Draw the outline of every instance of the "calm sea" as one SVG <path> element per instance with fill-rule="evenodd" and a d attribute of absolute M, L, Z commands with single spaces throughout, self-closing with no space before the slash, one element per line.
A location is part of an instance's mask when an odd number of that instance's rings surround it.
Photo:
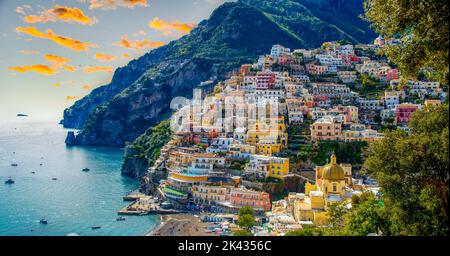
<path fill-rule="evenodd" d="M 0 120 L 0 235 L 26 236 L 43 235 L 52 235 L 61 236 L 76 234 L 86 236 L 99 235 L 103 236 L 142 235 L 159 225 L 159 216 L 127 216 L 125 221 L 116 221 L 117 211 L 127 204 L 122 201 L 122 196 L 138 187 L 138 181 L 120 176 L 120 168 L 123 150 L 118 149 L 91 147 L 66 147 L 64 141 L 67 131 L 53 121 L 34 120 L 28 117 L 20 117 L 9 120 Z M 16 182 L 10 185 L 4 183 L 11 176 Z M 42 218 L 46 218 L 49 224 L 43 225 L 38 221 Z M 90 168 L 90 172 L 81 172 L 84 167 Z M 93 230 L 91 226 L 99 226 L 102 228 Z M 10 165 L 17 162 L 17 168 Z"/>

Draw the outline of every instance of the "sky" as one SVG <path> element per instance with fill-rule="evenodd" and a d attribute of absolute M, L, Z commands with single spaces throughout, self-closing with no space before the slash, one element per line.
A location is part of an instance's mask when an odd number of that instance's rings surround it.
<path fill-rule="evenodd" d="M 62 118 L 63 110 L 96 88 L 110 82 L 115 69 L 153 49 L 185 35 L 201 21 L 208 18 L 212 11 L 227 0 L 0 0 L 0 118 L 15 117 L 19 112 L 41 118 Z"/>

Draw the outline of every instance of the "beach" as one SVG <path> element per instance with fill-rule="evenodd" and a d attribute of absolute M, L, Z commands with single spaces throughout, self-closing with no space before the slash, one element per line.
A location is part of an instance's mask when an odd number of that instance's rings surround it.
<path fill-rule="evenodd" d="M 159 227 L 148 233 L 147 232 L 147 236 L 216 236 L 217 234 L 206 232 L 207 228 L 214 226 L 214 223 L 202 222 L 198 216 L 187 214 L 171 214 L 169 215 L 161 215 L 161 222 Z"/>

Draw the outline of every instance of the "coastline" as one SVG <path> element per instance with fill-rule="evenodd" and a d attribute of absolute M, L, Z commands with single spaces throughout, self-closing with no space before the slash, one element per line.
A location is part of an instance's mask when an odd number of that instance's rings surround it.
<path fill-rule="evenodd" d="M 206 229 L 215 225 L 212 223 L 206 223 L 201 221 L 199 217 L 194 215 L 181 213 L 180 214 L 160 215 L 161 221 L 158 227 L 146 233 L 145 236 L 215 236 L 217 235 L 211 232 L 206 232 Z"/>

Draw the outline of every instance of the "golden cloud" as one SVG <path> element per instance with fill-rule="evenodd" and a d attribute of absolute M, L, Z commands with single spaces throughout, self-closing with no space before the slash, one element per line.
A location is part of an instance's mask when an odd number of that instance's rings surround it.
<path fill-rule="evenodd" d="M 175 31 L 182 34 L 186 34 L 190 32 L 196 25 L 192 23 L 182 23 L 177 21 L 171 22 L 163 20 L 157 17 L 150 21 L 149 21 L 148 25 L 149 27 L 159 31 L 162 31 L 164 35 L 168 36 L 169 35 L 170 35 Z"/>
<path fill-rule="evenodd" d="M 82 42 L 71 38 L 61 36 L 56 34 L 50 29 L 46 30 L 46 32 L 42 32 L 37 29 L 34 27 L 17 27 L 16 30 L 17 32 L 27 34 L 36 37 L 50 40 L 65 47 L 67 47 L 73 50 L 74 51 L 87 51 L 91 48 L 96 47 L 98 47 L 98 45 L 91 43 Z"/>
<path fill-rule="evenodd" d="M 55 5 L 52 9 L 46 10 L 42 12 L 38 15 L 29 15 L 24 17 L 23 20 L 27 23 L 45 23 L 50 21 L 54 22 L 55 21 L 61 21 L 70 23 L 75 22 L 85 25 L 93 25 L 98 21 L 94 18 L 91 18 L 85 15 L 81 9 L 63 6 Z"/>
<path fill-rule="evenodd" d="M 75 100 L 81 98 L 78 96 L 66 96 L 66 100 L 70 101 L 71 100 Z"/>
<path fill-rule="evenodd" d="M 88 66 L 83 69 L 84 72 L 88 74 L 97 72 L 101 72 L 112 73 L 114 69 L 112 66 Z"/>
<path fill-rule="evenodd" d="M 59 83 L 54 83 L 56 84 L 52 84 L 52 86 L 57 87 L 59 87 L 63 84 Z"/>
<path fill-rule="evenodd" d="M 40 74 L 47 75 L 53 75 L 57 73 L 59 71 L 58 70 L 50 66 L 39 64 L 35 64 L 37 65 L 31 65 L 12 67 L 7 68 L 10 70 L 12 70 L 21 73 L 32 71 Z"/>
<path fill-rule="evenodd" d="M 125 58 L 129 58 L 132 57 L 128 54 L 125 53 L 121 55 L 123 56 L 121 57 Z"/>
<path fill-rule="evenodd" d="M 49 75 L 53 75 L 59 72 L 63 69 L 68 71 L 73 72 L 77 70 L 75 66 L 65 65 L 71 60 L 69 59 L 64 57 L 48 54 L 47 54 L 43 57 L 52 65 L 45 65 L 41 64 L 21 66 L 11 67 L 8 69 L 11 70 L 16 71 L 22 73 L 26 72 L 33 71 L 40 74 Z"/>
<path fill-rule="evenodd" d="M 77 70 L 77 68 L 73 66 L 69 65 L 64 65 L 62 68 L 70 72 L 73 72 Z"/>
<path fill-rule="evenodd" d="M 64 57 L 48 54 L 47 53 L 44 57 L 47 61 L 51 63 L 53 67 L 59 68 L 63 66 L 68 62 L 71 60 L 69 59 Z"/>
<path fill-rule="evenodd" d="M 89 4 L 89 9 L 102 9 L 106 10 L 111 9 L 115 9 L 118 7 L 122 7 L 133 8 L 137 6 L 148 6 L 147 0 L 80 0 L 80 2 L 88 2 Z"/>
<path fill-rule="evenodd" d="M 152 42 L 146 39 L 142 40 L 143 41 L 135 40 L 128 40 L 126 36 L 122 36 L 120 42 L 113 43 L 114 45 L 130 49 L 137 50 L 144 48 L 156 48 L 164 45 L 166 43 L 160 41 Z"/>
<path fill-rule="evenodd" d="M 41 53 L 39 51 L 31 50 L 22 50 L 18 51 L 22 54 L 27 55 L 36 55 Z"/>
<path fill-rule="evenodd" d="M 94 59 L 95 59 L 99 61 L 105 62 L 110 61 L 117 59 L 117 57 L 115 56 L 101 53 L 97 53 L 94 55 Z"/>

